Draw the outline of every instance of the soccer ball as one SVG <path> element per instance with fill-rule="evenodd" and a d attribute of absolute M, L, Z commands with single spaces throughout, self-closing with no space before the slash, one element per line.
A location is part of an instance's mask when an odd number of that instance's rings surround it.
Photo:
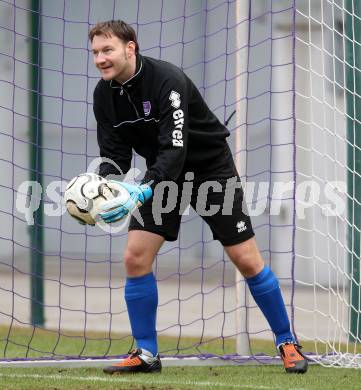
<path fill-rule="evenodd" d="M 105 201 L 113 199 L 115 196 L 106 179 L 94 173 L 85 173 L 77 176 L 69 182 L 66 188 L 64 197 L 67 210 L 68 210 L 69 214 L 83 224 L 95 225 L 97 216 L 101 211 L 101 206 Z"/>

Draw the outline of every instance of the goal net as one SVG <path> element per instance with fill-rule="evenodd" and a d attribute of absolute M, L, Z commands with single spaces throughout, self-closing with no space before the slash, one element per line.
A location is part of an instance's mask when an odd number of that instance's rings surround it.
<path fill-rule="evenodd" d="M 279 1 L 203 0 L 107 1 L 0 0 L 0 169 L 2 173 L 0 188 L 0 364 L 12 362 L 114 358 L 125 354 L 132 344 L 124 296 L 125 279 L 122 256 L 127 236 L 127 228 L 106 230 L 78 225 L 65 211 L 62 199 L 66 183 L 80 173 L 97 169 L 99 153 L 96 138 L 96 125 L 92 109 L 92 93 L 100 77 L 94 66 L 87 36 L 89 30 L 96 22 L 111 19 L 124 19 L 136 29 L 142 54 L 171 62 L 182 68 L 198 87 L 211 109 L 230 131 L 229 143 L 245 188 L 245 196 L 262 256 L 279 278 L 294 333 L 310 357 L 321 364 L 360 367 L 360 206 L 361 196 L 359 156 L 360 104 L 360 9 L 356 1 Z M 264 354 L 262 340 L 274 340 L 270 328 L 248 293 L 244 280 L 234 269 L 219 243 L 214 241 L 209 229 L 191 209 L 187 209 L 183 217 L 178 241 L 164 244 L 153 264 L 160 294 L 157 321 L 161 356 L 218 358 L 218 362 L 273 362 L 276 349 Z M 144 159 L 134 154 L 132 172 L 140 179 L 145 171 Z"/>
<path fill-rule="evenodd" d="M 360 313 L 360 180 L 359 137 L 361 113 L 360 97 L 361 67 L 360 35 L 361 9 L 358 1 L 342 1 L 300 2 L 295 14 L 296 42 L 296 81 L 295 85 L 296 103 L 296 176 L 298 187 L 308 187 L 308 197 L 305 203 L 310 207 L 303 218 L 298 218 L 296 224 L 295 292 L 294 301 L 296 327 L 298 319 L 308 321 L 309 329 L 299 329 L 298 337 L 313 341 L 316 354 L 321 355 L 320 362 L 360 367 L 360 338 L 361 334 Z M 312 295 L 306 300 L 296 291 L 313 291 Z"/>

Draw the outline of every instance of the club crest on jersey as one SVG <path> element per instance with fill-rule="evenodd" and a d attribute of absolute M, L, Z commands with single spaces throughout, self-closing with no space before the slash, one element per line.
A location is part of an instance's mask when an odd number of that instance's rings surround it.
<path fill-rule="evenodd" d="M 143 104 L 143 107 L 144 115 L 147 116 L 150 114 L 151 109 L 151 105 L 150 101 L 145 101 L 141 104 Z"/>
<path fill-rule="evenodd" d="M 180 106 L 181 102 L 180 98 L 180 94 L 177 92 L 173 90 L 172 90 L 169 97 L 169 101 L 170 99 L 172 103 L 171 104 L 174 108 L 178 109 Z"/>

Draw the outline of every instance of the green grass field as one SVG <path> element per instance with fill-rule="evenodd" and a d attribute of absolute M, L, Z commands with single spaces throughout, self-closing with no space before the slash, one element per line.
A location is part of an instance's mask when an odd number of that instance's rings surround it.
<path fill-rule="evenodd" d="M 331 369 L 314 366 L 310 367 L 309 372 L 304 375 L 286 375 L 280 366 L 252 366 L 226 367 L 204 367 L 164 368 L 162 374 L 140 374 L 121 376 L 107 376 L 99 369 L 48 369 L 14 369 L 6 368 L 0 370 L 0 389 L 7 389 L 80 389 L 111 389 L 148 390 L 165 389 L 170 390 L 183 389 L 217 389 L 221 390 L 236 389 L 274 390 L 279 389 L 287 390 L 316 389 L 329 390 L 360 389 L 360 371 L 353 369 Z"/>
<path fill-rule="evenodd" d="M 150 390 L 165 389 L 169 390 L 184 389 L 258 389 L 262 390 L 281 389 L 285 390 L 318 389 L 357 389 L 361 389 L 361 371 L 356 369 L 325 368 L 317 365 L 311 365 L 307 374 L 303 375 L 287 375 L 280 365 L 268 366 L 264 365 L 250 366 L 240 366 L 204 367 L 165 367 L 161 374 L 141 374 L 121 376 L 109 376 L 103 373 L 101 368 L 28 368 L 0 368 L 0 389 L 111 389 Z M 88 334 L 89 340 L 86 344 L 76 333 L 70 333 L 59 339 L 55 333 L 48 331 L 22 329 L 16 328 L 10 335 L 10 343 L 6 342 L 8 332 L 4 327 L 0 327 L 0 358 L 8 357 L 23 356 L 26 351 L 30 357 L 40 355 L 31 349 L 37 349 L 46 351 L 53 350 L 57 353 L 72 355 L 82 350 L 84 355 L 94 355 L 99 356 L 108 351 L 107 355 L 125 354 L 132 343 L 130 339 L 118 337 L 111 345 L 97 333 Z M 185 337 L 179 345 L 178 338 L 162 337 L 160 341 L 160 349 L 174 354 L 177 347 L 185 348 L 181 353 L 211 352 L 217 354 L 234 352 L 234 340 L 227 340 L 225 344 L 215 341 L 211 341 L 197 348 L 198 339 Z M 271 355 L 275 355 L 275 349 L 272 342 L 255 340 L 251 344 L 254 353 L 261 352 Z M 309 351 L 314 350 L 314 345 L 304 343 L 304 350 Z M 356 352 L 361 352 L 360 345 Z M 29 345 L 29 349 L 21 345 Z"/>

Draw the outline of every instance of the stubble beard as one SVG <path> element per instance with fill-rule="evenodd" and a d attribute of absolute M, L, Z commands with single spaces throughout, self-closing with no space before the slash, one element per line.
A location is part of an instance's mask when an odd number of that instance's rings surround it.
<path fill-rule="evenodd" d="M 129 60 L 127 56 L 125 48 L 124 47 L 123 54 L 123 58 L 124 62 L 123 64 L 123 68 L 114 78 L 116 81 L 122 84 L 132 77 L 131 65 Z"/>

